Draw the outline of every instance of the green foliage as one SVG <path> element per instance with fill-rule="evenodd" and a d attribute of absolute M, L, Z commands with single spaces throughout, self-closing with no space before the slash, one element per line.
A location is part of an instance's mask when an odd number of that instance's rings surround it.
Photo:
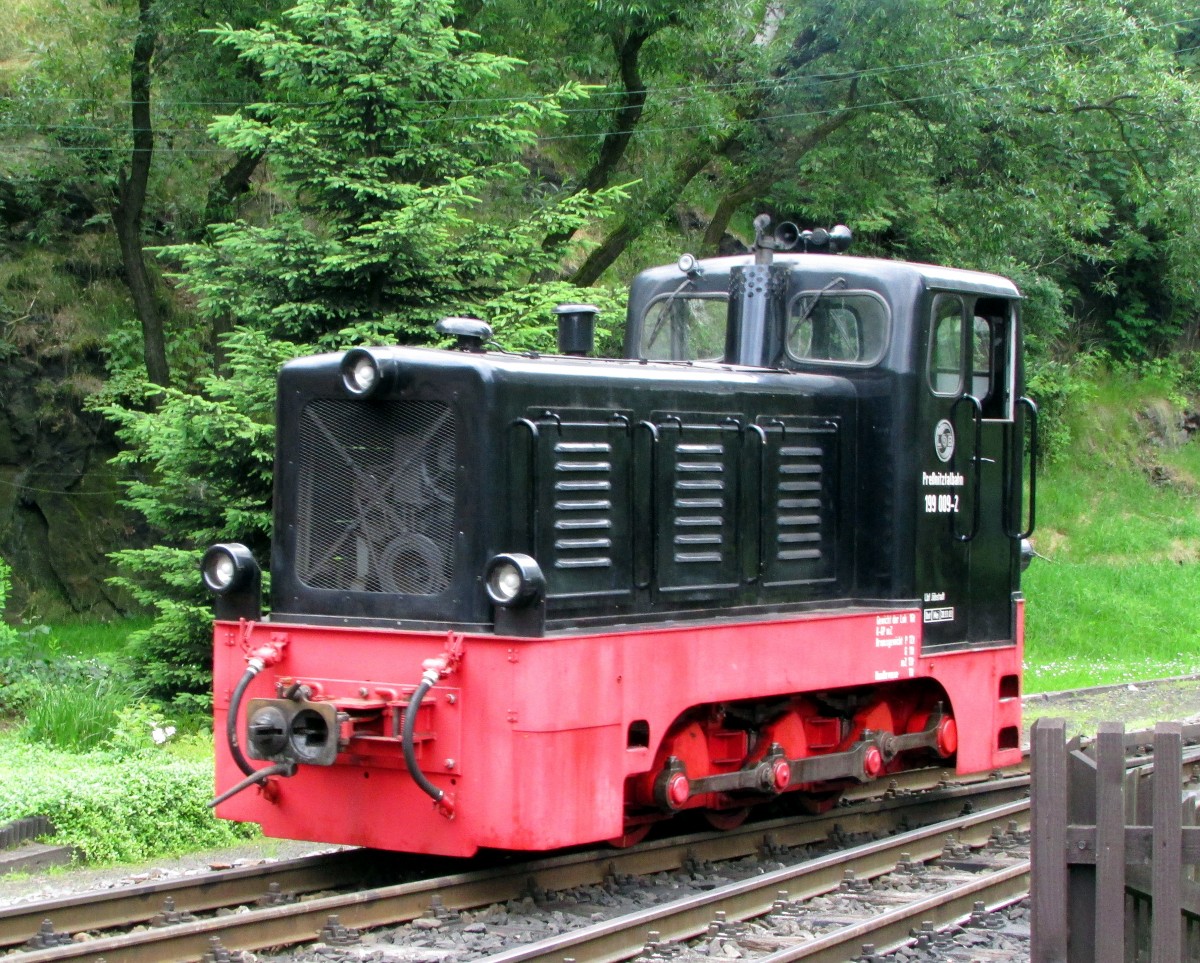
<path fill-rule="evenodd" d="M 580 229 L 621 195 L 618 191 L 526 200 L 533 178 L 522 160 L 541 132 L 563 119 L 563 104 L 581 100 L 583 88 L 567 82 L 554 95 L 507 101 L 503 110 L 480 109 L 474 102 L 521 65 L 515 59 L 472 50 L 477 38 L 450 25 L 453 10 L 447 1 L 303 0 L 276 22 L 254 29 L 218 28 L 215 39 L 258 70 L 269 98 L 214 122 L 210 132 L 226 149 L 267 154 L 273 188 L 286 207 L 266 224 L 238 222 L 213 227 L 207 243 L 170 247 L 163 254 L 181 264 L 180 283 L 196 296 L 200 312 L 288 338 L 343 343 L 346 331 L 366 323 L 403 341 L 428 341 L 433 321 L 447 313 L 465 313 L 557 264 L 561 249 L 541 247 L 547 234 Z"/>
<path fill-rule="evenodd" d="M 7 600 L 11 590 L 11 570 L 3 558 L 0 558 L 0 657 L 3 657 L 18 645 L 19 641 L 16 630 L 5 621 L 4 617 Z"/>
<path fill-rule="evenodd" d="M 33 698 L 26 699 L 22 707 L 24 721 L 19 730 L 22 738 L 71 752 L 78 752 L 98 747 L 107 740 L 118 723 L 120 714 L 140 694 L 138 685 L 111 673 L 98 673 L 93 677 L 70 682 L 60 681 L 43 685 Z"/>
<path fill-rule="evenodd" d="M 620 353 L 627 298 L 626 291 L 603 287 L 579 288 L 565 282 L 547 282 L 522 287 L 504 293 L 485 304 L 480 312 L 491 323 L 496 336 L 496 345 L 510 351 L 535 351 L 553 353 L 557 351 L 557 324 L 553 309 L 556 305 L 570 303 L 590 303 L 599 308 L 596 332 L 596 355 L 615 356 Z"/>
<path fill-rule="evenodd" d="M 199 585 L 198 565 L 203 549 L 213 542 L 233 540 L 247 544 L 264 563 L 269 554 L 275 372 L 284 361 L 308 352 L 306 346 L 273 340 L 261 332 L 242 330 L 226 338 L 228 374 L 203 377 L 198 394 L 171 388 L 161 393 L 157 410 L 131 404 L 115 384 L 96 404 L 118 424 L 118 435 L 128 448 L 117 459 L 132 470 L 136 479 L 127 486 L 127 502 L 160 531 L 174 533 L 173 541 L 145 549 L 127 549 L 114 553 L 123 573 L 119 580 L 139 602 L 156 612 L 154 625 L 130 637 L 130 653 L 154 697 L 168 699 L 183 694 L 203 697 L 209 690 L 211 663 L 211 600 Z M 136 381 L 124 387 L 150 395 L 159 389 Z"/>
<path fill-rule="evenodd" d="M 1026 392 L 1039 406 L 1039 452 L 1043 464 L 1053 463 L 1066 457 L 1071 450 L 1072 424 L 1076 414 L 1085 407 L 1094 395 L 1093 378 L 1100 360 L 1096 356 L 1082 355 L 1070 363 L 1047 359 L 1038 360 L 1030 364 L 1026 379 Z"/>
<path fill-rule="evenodd" d="M 217 820 L 205 805 L 213 792 L 211 760 L 175 757 L 169 745 L 130 755 L 107 751 L 74 756 L 6 740 L 0 752 L 0 823 L 35 815 L 47 816 L 56 827 L 56 841 L 75 846 L 89 862 L 135 861 L 227 845 L 256 834 L 256 828 Z"/>
<path fill-rule="evenodd" d="M 33 711 L 39 701 L 51 690 L 66 692 L 109 691 L 125 687 L 113 681 L 113 671 L 109 665 L 94 659 L 80 659 L 73 656 L 57 654 L 42 657 L 31 655 L 27 649 L 18 649 L 6 655 L 0 655 L 0 715 L 20 715 Z"/>

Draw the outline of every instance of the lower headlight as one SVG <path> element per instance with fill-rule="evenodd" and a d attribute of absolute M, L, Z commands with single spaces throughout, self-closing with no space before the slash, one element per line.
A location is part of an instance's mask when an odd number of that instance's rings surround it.
<path fill-rule="evenodd" d="M 498 555 L 492 558 L 486 569 L 485 582 L 487 593 L 494 604 L 504 607 L 514 607 L 528 604 L 543 597 L 545 592 L 545 581 L 542 571 L 535 560 L 524 554 L 513 553 Z"/>
<path fill-rule="evenodd" d="M 258 565 L 249 549 L 240 543 L 215 544 L 205 552 L 201 564 L 202 579 L 206 587 L 215 594 L 224 595 L 251 586 L 259 572 Z"/>

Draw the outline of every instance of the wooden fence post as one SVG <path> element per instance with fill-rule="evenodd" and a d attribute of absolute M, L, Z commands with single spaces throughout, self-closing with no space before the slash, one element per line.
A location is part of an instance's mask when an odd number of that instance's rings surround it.
<path fill-rule="evenodd" d="M 1096 838 L 1096 889 L 1095 944 L 1097 963 L 1121 963 L 1125 957 L 1125 839 L 1126 809 L 1125 804 L 1124 725 L 1120 723 L 1100 723 L 1096 746 L 1097 773 Z"/>
<path fill-rule="evenodd" d="M 1032 836 L 1036 842 L 1031 851 L 1031 963 L 1066 963 L 1068 946 L 1066 836 L 1067 814 L 1065 803 L 1068 787 L 1067 777 L 1066 726 L 1064 719 L 1037 719 L 1032 728 L 1032 767 L 1031 816 Z"/>
<path fill-rule="evenodd" d="M 1181 911 L 1182 895 L 1182 809 L 1179 776 L 1182 765 L 1182 726 L 1176 722 L 1156 724 L 1154 738 L 1153 828 L 1152 859 L 1152 963 L 1178 963 L 1183 959 Z"/>

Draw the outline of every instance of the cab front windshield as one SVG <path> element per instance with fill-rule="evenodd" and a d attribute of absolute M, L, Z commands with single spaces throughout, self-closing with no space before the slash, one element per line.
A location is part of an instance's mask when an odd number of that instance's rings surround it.
<path fill-rule="evenodd" d="M 648 360 L 707 361 L 719 361 L 724 357 L 725 347 L 728 303 L 724 297 L 677 296 L 671 294 L 652 302 L 643 318 L 642 333 L 639 357 Z"/>
<path fill-rule="evenodd" d="M 865 291 L 824 290 L 800 293 L 790 305 L 786 347 L 792 361 L 867 366 L 880 360 L 886 347 L 889 333 L 889 316 L 887 306 L 877 294 Z"/>

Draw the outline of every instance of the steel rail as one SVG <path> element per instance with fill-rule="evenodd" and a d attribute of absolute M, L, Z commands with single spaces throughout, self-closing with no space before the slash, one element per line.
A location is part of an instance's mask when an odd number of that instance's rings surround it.
<path fill-rule="evenodd" d="M 719 910 L 729 921 L 746 920 L 769 913 L 783 889 L 791 899 L 808 899 L 837 889 L 847 869 L 853 869 L 858 878 L 872 878 L 893 871 L 903 853 L 915 861 L 926 861 L 942 854 L 946 833 L 953 833 L 960 842 L 983 846 L 995 825 L 1015 819 L 1029 826 L 1029 803 L 1027 799 L 992 807 L 960 818 L 844 850 L 727 885 L 703 893 L 487 957 L 488 963 L 560 963 L 567 957 L 598 963 L 615 963 L 635 957 L 647 943 L 649 933 L 657 934 L 655 941 L 682 941 L 704 934 Z"/>
<path fill-rule="evenodd" d="M 1030 860 L 1025 860 L 1006 867 L 982 872 L 975 878 L 859 923 L 846 926 L 808 942 L 757 958 L 755 963 L 792 963 L 801 959 L 817 963 L 842 963 L 858 954 L 865 937 L 876 943 L 877 952 L 890 952 L 908 943 L 913 926 L 928 922 L 936 929 L 943 928 L 970 916 L 978 901 L 991 912 L 1020 900 L 1029 893 Z"/>
<path fill-rule="evenodd" d="M 170 898 L 179 913 L 195 913 L 257 901 L 268 894 L 269 885 L 276 884 L 283 893 L 311 892 L 359 883 L 372 872 L 371 860 L 381 857 L 358 849 L 300 857 L 266 864 L 213 871 L 201 875 L 154 881 L 102 891 L 91 891 L 35 902 L 19 903 L 0 908 L 0 949 L 20 945 L 36 934 L 44 920 L 50 919 L 58 932 L 76 933 L 147 922 L 163 911 L 165 899 Z"/>
<path fill-rule="evenodd" d="M 256 949 L 316 939 L 331 915 L 346 927 L 367 928 L 405 922 L 428 914 L 435 895 L 447 910 L 469 909 L 526 895 L 532 886 L 551 891 L 601 883 L 610 873 L 647 874 L 678 869 L 695 860 L 715 861 L 825 840 L 836 825 L 845 834 L 878 830 L 892 814 L 920 808 L 923 816 L 941 818 L 958 813 L 981 795 L 1013 798 L 1026 795 L 1027 778 L 1015 777 L 932 790 L 926 795 L 901 795 L 800 820 L 793 816 L 761 822 L 725 833 L 703 833 L 669 839 L 626 850 L 593 850 L 492 869 L 382 887 L 210 919 L 174 924 L 168 927 L 27 951 L 19 955 L 19 963 L 47 963 L 61 960 L 156 961 L 197 959 L 208 951 L 215 936 L 227 950 Z M 930 831 L 940 837 L 946 830 Z"/>

